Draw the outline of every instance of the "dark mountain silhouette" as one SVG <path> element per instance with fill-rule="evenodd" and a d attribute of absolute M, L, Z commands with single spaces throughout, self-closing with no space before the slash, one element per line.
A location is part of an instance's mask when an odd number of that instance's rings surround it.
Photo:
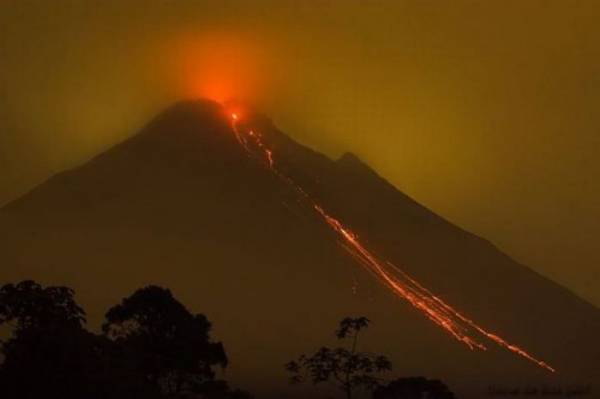
<path fill-rule="evenodd" d="M 207 101 L 178 102 L 152 121 L 138 134 L 75 169 L 61 173 L 0 210 L 0 281 L 36 280 L 45 284 L 73 286 L 93 325 L 98 327 L 102 310 L 137 287 L 152 284 L 166 285 L 196 312 L 203 312 L 214 323 L 215 333 L 226 343 L 231 362 L 227 379 L 256 393 L 278 393 L 288 389 L 283 365 L 290 357 L 320 345 L 331 324 L 346 314 L 363 314 L 378 323 L 370 336 L 372 349 L 389 355 L 399 375 L 424 375 L 443 379 L 459 397 L 481 397 L 489 385 L 508 386 L 587 384 L 600 380 L 600 344 L 600 311 L 560 286 L 517 263 L 488 242 L 449 223 L 393 187 L 351 153 L 335 161 L 298 144 L 276 129 L 269 119 L 258 114 L 246 115 L 244 120 L 262 133 L 275 152 L 278 168 L 292 178 L 339 219 L 351 227 L 381 256 L 394 262 L 427 287 L 485 327 L 553 365 L 559 372 L 552 374 L 490 343 L 486 352 L 470 351 L 398 298 L 394 297 L 342 250 L 330 228 L 300 201 L 296 192 L 244 151 L 233 133 L 223 107 Z"/>

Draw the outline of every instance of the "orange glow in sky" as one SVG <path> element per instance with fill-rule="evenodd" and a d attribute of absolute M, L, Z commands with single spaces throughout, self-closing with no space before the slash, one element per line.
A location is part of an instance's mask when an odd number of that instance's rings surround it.
<path fill-rule="evenodd" d="M 174 64 L 169 68 L 175 77 L 177 87 L 184 97 L 192 98 L 205 97 L 222 103 L 230 99 L 247 100 L 254 100 L 266 90 L 267 83 L 265 77 L 268 76 L 264 48 L 258 45 L 258 40 L 239 35 L 221 34 L 197 35 L 191 34 L 183 35 L 174 46 L 175 52 L 173 59 Z"/>

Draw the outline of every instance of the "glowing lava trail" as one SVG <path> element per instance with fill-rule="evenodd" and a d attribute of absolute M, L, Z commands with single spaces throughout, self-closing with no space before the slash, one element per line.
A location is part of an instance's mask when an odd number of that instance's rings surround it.
<path fill-rule="evenodd" d="M 448 333 L 457 340 L 472 349 L 487 350 L 486 346 L 474 337 L 475 333 L 518 355 L 551 372 L 555 371 L 550 365 L 534 357 L 523 349 L 484 329 L 440 299 L 392 263 L 383 261 L 363 245 L 356 234 L 327 212 L 303 189 L 290 178 L 282 173 L 276 168 L 272 149 L 265 143 L 261 134 L 253 130 L 241 131 L 238 114 L 231 113 L 231 126 L 239 142 L 250 155 L 259 157 L 274 174 L 284 181 L 298 193 L 314 210 L 333 231 L 340 237 L 343 248 L 367 270 L 386 286 L 397 296 L 406 300 L 429 319 Z"/>

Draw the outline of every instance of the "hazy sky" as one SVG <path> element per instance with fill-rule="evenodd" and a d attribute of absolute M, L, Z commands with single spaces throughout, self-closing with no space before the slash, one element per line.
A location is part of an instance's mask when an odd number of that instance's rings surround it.
<path fill-rule="evenodd" d="M 351 150 L 406 193 L 453 222 L 491 240 L 510 255 L 600 306 L 600 181 L 600 3 L 596 1 L 230 1 L 132 1 L 0 0 L 0 204 L 11 200 L 55 172 L 78 164 L 137 130 L 153 114 L 176 99 L 189 96 L 242 97 L 257 103 L 288 135 L 332 157 Z"/>

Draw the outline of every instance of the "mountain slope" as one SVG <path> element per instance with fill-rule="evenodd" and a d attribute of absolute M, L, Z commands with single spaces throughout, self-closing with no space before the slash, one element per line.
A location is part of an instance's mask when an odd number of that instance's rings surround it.
<path fill-rule="evenodd" d="M 140 286 L 152 283 L 168 286 L 193 310 L 206 313 L 215 326 L 215 335 L 224 342 L 232 362 L 227 376 L 246 388 L 273 395 L 288 390 L 282 364 L 296 355 L 325 344 L 338 319 L 349 314 L 364 314 L 374 320 L 373 329 L 365 337 L 365 345 L 391 355 L 399 375 L 421 374 L 445 379 L 466 397 L 479 397 L 489 385 L 583 382 L 588 384 L 599 377 L 600 348 L 594 341 L 600 334 L 600 316 L 598 310 L 559 286 L 511 260 L 486 241 L 456 227 L 401 193 L 349 153 L 335 162 L 296 143 L 275 128 L 265 116 L 246 114 L 244 124 L 262 133 L 272 149 L 276 167 L 337 218 L 353 229 L 376 253 L 393 262 L 445 300 L 481 324 L 552 364 L 559 371 L 554 375 L 492 344 L 486 352 L 470 351 L 378 283 L 340 247 L 337 236 L 307 205 L 292 187 L 245 151 L 238 141 L 225 110 L 215 103 L 201 101 L 179 103 L 167 110 L 136 135 L 76 169 L 59 174 L 20 199 L 0 209 L 0 249 L 0 281 L 33 278 L 42 282 L 73 286 L 96 326 L 107 307 Z"/>

